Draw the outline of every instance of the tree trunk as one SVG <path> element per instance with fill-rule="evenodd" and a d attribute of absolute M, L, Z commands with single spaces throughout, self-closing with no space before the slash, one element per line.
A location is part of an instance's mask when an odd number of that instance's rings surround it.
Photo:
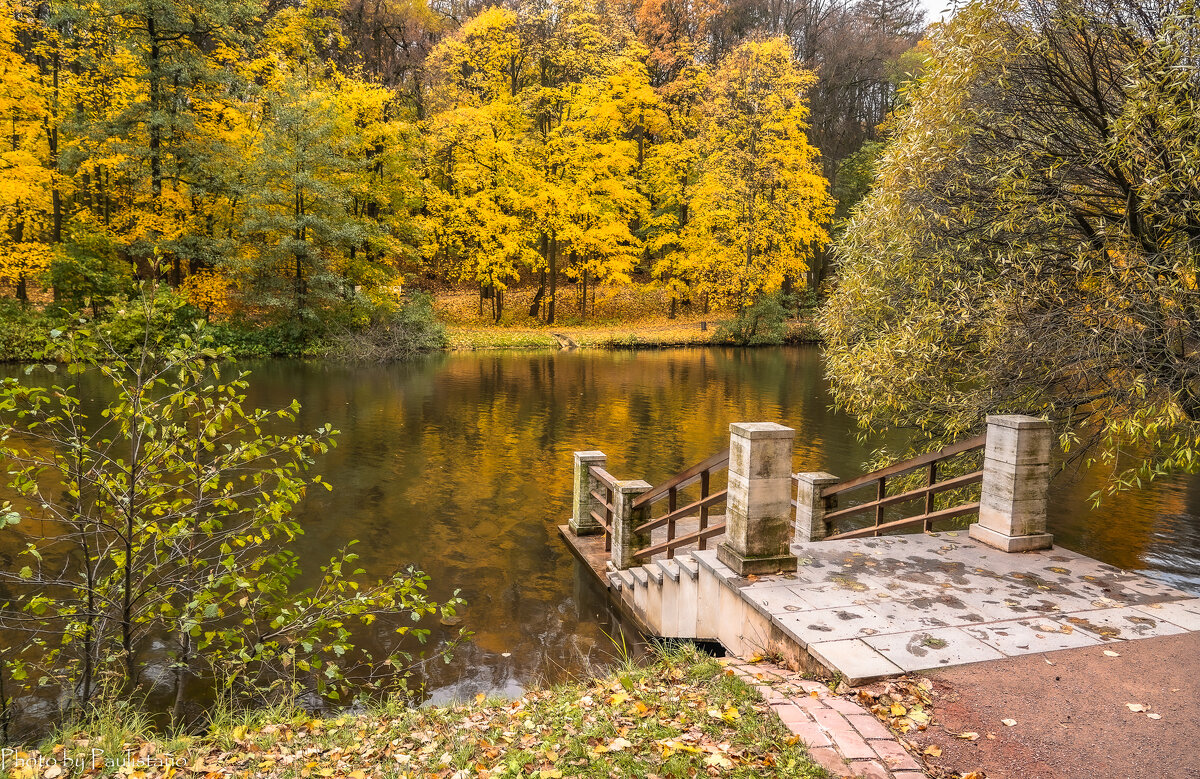
<path fill-rule="evenodd" d="M 161 130 L 157 115 L 161 104 L 160 43 L 157 37 L 156 22 L 152 16 L 148 16 L 146 20 L 148 37 L 150 41 L 148 77 L 149 105 L 150 115 L 148 123 L 152 204 L 155 215 L 161 214 L 162 176 L 161 147 Z"/>
<path fill-rule="evenodd" d="M 555 236 L 550 239 L 548 276 L 549 290 L 547 302 L 547 312 L 546 323 L 552 325 L 555 321 L 555 315 L 557 284 L 557 240 Z"/>

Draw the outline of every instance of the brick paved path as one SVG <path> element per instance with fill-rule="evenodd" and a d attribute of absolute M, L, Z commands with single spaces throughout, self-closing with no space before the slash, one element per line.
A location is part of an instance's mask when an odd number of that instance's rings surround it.
<path fill-rule="evenodd" d="M 870 779 L 926 779 L 921 765 L 910 755 L 891 732 L 870 712 L 851 699 L 837 696 L 822 683 L 805 679 L 798 674 L 766 662 L 751 663 L 735 658 L 725 664 L 731 671 L 756 688 L 788 728 L 808 745 L 810 756 L 836 777 L 866 777 Z"/>

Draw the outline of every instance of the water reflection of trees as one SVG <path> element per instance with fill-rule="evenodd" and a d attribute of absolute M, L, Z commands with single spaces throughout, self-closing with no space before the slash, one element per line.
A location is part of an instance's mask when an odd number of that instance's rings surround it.
<path fill-rule="evenodd" d="M 776 420 L 799 427 L 797 450 L 820 459 L 832 439 L 839 449 L 828 454 L 853 471 L 866 456 L 845 419 L 832 417 L 814 350 L 674 350 L 615 353 L 518 353 L 449 355 L 414 364 L 356 369 L 275 362 L 255 366 L 254 403 L 267 404 L 298 394 L 304 406 L 302 425 L 328 420 L 342 431 L 339 445 L 318 467 L 336 487 L 330 496 L 313 496 L 303 508 L 308 535 L 301 542 L 313 553 L 357 536 L 366 566 L 380 572 L 397 563 L 416 563 L 432 574 L 439 591 L 461 586 L 468 601 L 467 623 L 478 637 L 452 668 L 433 672 L 433 682 L 446 684 L 465 672 L 481 687 L 505 688 L 511 679 L 556 678 L 578 672 L 585 663 L 610 656 L 612 626 L 601 591 L 581 591 L 574 584 L 574 561 L 556 535 L 568 512 L 572 450 L 595 447 L 608 452 L 614 473 L 656 481 L 726 445 L 729 421 Z"/>

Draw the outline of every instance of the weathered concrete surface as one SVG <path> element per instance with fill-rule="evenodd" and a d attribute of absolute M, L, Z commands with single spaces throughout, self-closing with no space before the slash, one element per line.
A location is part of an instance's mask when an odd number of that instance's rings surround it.
<path fill-rule="evenodd" d="M 961 531 L 793 544 L 798 560 L 795 572 L 740 577 L 711 551 L 680 554 L 676 564 L 690 575 L 702 568 L 699 579 L 681 575 L 677 588 L 652 562 L 650 572 L 634 567 L 640 585 L 619 595 L 657 635 L 721 640 L 732 653 L 777 651 L 804 667 L 840 674 L 852 684 L 914 672 L 1085 647 L 1124 646 L 1128 641 L 1200 631 L 1200 598 L 1060 548 L 1007 554 L 977 541 Z M 595 536 L 576 540 L 563 533 L 582 556 L 600 563 L 602 544 Z M 664 608 L 664 598 L 672 601 L 679 616 Z M 589 557 L 581 547 L 597 547 Z"/>
<path fill-rule="evenodd" d="M 988 417 L 987 437 L 985 448 L 978 523 L 970 527 L 970 536 L 1007 553 L 1051 548 L 1052 538 L 1047 532 L 1047 500 L 1050 482 L 1053 430 L 1047 421 L 1026 415 L 993 415 Z"/>
<path fill-rule="evenodd" d="M 1035 654 L 928 673 L 934 683 L 933 728 L 911 735 L 922 753 L 931 744 L 942 749 L 941 757 L 928 759 L 931 765 L 962 772 L 981 771 L 990 779 L 1146 779 L 1153 777 L 1200 779 L 1200 633 L 1184 634 Z M 974 742 L 956 737 L 954 733 L 980 733 Z M 1149 712 L 1131 712 L 1126 703 L 1145 705 Z M 1118 652 L 1118 657 L 1105 656 L 1105 650 Z M 1002 723 L 1006 718 L 1017 722 L 1011 727 Z"/>
<path fill-rule="evenodd" d="M 791 454 L 795 430 L 772 422 L 731 423 L 725 535 L 718 547 L 718 556 L 722 563 L 743 576 L 793 568 L 795 561 L 788 548 L 792 539 L 791 524 L 793 513 L 791 498 L 792 485 Z"/>
<path fill-rule="evenodd" d="M 1075 647 L 1100 645 L 1200 629 L 1200 599 L 1061 548 L 1023 553 L 1002 553 L 959 532 L 817 542 L 792 546 L 799 560 L 796 574 L 734 579 L 730 582 L 750 604 L 821 663 L 851 679 L 860 680 Z"/>

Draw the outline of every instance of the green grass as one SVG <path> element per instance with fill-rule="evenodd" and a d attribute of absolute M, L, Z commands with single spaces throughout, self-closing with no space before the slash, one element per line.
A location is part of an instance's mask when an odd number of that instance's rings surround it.
<path fill-rule="evenodd" d="M 184 765 L 198 776 L 242 776 L 308 779 L 316 777 L 402 777 L 433 776 L 455 779 L 531 776 L 546 779 L 565 777 L 655 776 L 680 779 L 700 775 L 816 779 L 827 776 L 749 686 L 691 646 L 661 650 L 649 665 L 624 664 L 607 676 L 529 692 L 519 700 L 478 700 L 468 704 L 412 709 L 392 703 L 367 713 L 316 719 L 295 710 L 279 709 L 218 717 L 207 736 L 149 736 L 148 724 L 135 718 L 103 716 L 66 731 L 26 755 L 26 760 L 55 755 L 76 757 L 102 745 L 106 756 L 128 750 Z M 168 770 L 150 765 L 143 777 L 165 777 Z M 88 775 L 113 776 L 119 768 L 115 765 Z M 80 775 L 73 769 L 62 776 Z"/>

